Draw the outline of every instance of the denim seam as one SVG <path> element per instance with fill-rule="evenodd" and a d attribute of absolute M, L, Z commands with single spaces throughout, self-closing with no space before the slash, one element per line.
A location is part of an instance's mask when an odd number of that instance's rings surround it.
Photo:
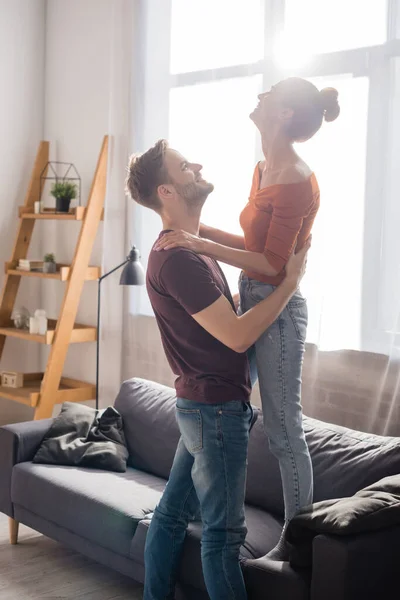
<path fill-rule="evenodd" d="M 297 306 L 289 307 L 291 306 L 287 305 L 287 309 L 295 330 L 298 340 L 304 344 L 305 340 L 302 336 L 298 327 L 297 322 L 292 312 L 291 308 L 295 308 L 301 305 L 299 303 Z"/>
<path fill-rule="evenodd" d="M 231 592 L 233 598 L 235 597 L 235 593 L 230 581 L 227 573 L 225 564 L 226 558 L 225 554 L 227 549 L 227 534 L 229 523 L 230 506 L 229 489 L 227 479 L 227 470 L 225 450 L 223 439 L 222 424 L 219 424 L 219 429 L 221 432 L 221 446 L 224 465 L 225 488 L 226 492 L 226 506 L 227 508 L 226 513 L 225 536 L 225 542 L 222 554 L 222 563 L 225 580 Z M 221 412 L 217 418 L 217 422 L 221 422 L 222 415 Z"/>
<path fill-rule="evenodd" d="M 193 483 L 186 495 L 182 504 L 178 519 L 177 519 L 172 531 L 172 544 L 171 559 L 173 558 L 175 551 L 175 533 L 178 526 L 180 520 L 185 509 L 185 506 L 190 495 L 194 489 Z M 170 593 L 174 582 L 174 573 L 170 569 L 170 576 L 169 587 Z"/>
<path fill-rule="evenodd" d="M 285 352 L 286 348 L 285 343 L 284 320 L 280 318 L 278 321 L 281 345 L 280 367 L 279 372 L 281 384 L 282 397 L 281 416 L 281 425 L 284 432 L 286 444 L 289 451 L 293 470 L 295 493 L 296 510 L 299 510 L 299 478 L 293 450 L 290 444 L 289 436 L 287 431 L 286 422 L 286 415 L 285 410 L 287 402 L 284 372 L 285 360 Z M 285 521 L 287 520 L 285 514 Z"/>

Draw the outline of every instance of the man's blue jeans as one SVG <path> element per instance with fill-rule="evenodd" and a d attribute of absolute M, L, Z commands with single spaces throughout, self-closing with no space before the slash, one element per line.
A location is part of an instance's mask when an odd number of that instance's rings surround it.
<path fill-rule="evenodd" d="M 177 398 L 177 419 L 181 435 L 167 486 L 153 516 L 147 537 L 145 551 L 145 577 L 144 600 L 168 600 L 174 598 L 175 581 L 179 565 L 188 522 L 197 518 L 200 511 L 203 527 L 201 550 L 203 573 L 210 600 L 245 600 L 247 596 L 239 563 L 239 551 L 246 534 L 244 507 L 248 441 L 253 412 L 251 406 L 240 401 L 232 401 L 217 405 L 208 405 Z"/>

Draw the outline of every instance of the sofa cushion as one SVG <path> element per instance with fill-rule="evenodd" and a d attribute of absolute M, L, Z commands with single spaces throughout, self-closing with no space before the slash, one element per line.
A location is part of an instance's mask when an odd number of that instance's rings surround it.
<path fill-rule="evenodd" d="M 269 552 L 276 544 L 279 539 L 282 528 L 282 521 L 263 511 L 254 507 L 246 506 L 246 522 L 248 531 L 244 545 L 241 550 L 241 556 L 244 558 L 259 558 Z M 202 531 L 202 527 L 200 522 L 189 523 L 188 532 L 185 541 L 180 569 L 179 578 L 182 583 L 188 584 L 202 590 L 206 589 L 202 572 L 201 561 L 201 548 L 200 543 Z"/>
<path fill-rule="evenodd" d="M 363 433 L 304 417 L 304 426 L 313 464 L 314 476 L 314 502 L 352 495 L 361 489 L 387 476 L 400 473 L 400 438 L 390 438 Z M 133 467 L 145 470 L 161 477 L 168 478 L 179 436 L 179 432 L 175 417 L 175 391 L 165 386 L 141 379 L 132 379 L 123 383 L 115 404 L 123 419 L 130 460 Z M 283 500 L 281 478 L 278 462 L 272 454 L 263 427 L 262 412 L 250 433 L 246 502 L 281 516 L 283 515 Z"/>
<path fill-rule="evenodd" d="M 279 515 L 283 515 L 283 498 L 281 478 L 278 462 L 270 451 L 267 437 L 264 431 L 262 411 L 260 412 L 259 417 L 253 428 L 249 439 L 246 501 L 253 505 L 267 510 Z"/>
<path fill-rule="evenodd" d="M 138 521 L 153 511 L 165 486 L 165 481 L 152 475 L 129 468 L 125 473 L 119 473 L 64 466 L 44 465 L 25 462 L 15 466 L 13 470 L 11 494 L 12 502 L 90 541 L 124 556 L 129 556 L 131 543 Z"/>
<path fill-rule="evenodd" d="M 365 433 L 304 417 L 304 427 L 313 465 L 314 477 L 314 502 L 335 498 L 351 496 L 363 488 L 385 477 L 400 473 L 400 438 L 386 437 Z M 246 501 L 279 515 L 283 515 L 283 502 L 282 487 L 278 462 L 272 455 L 264 432 L 261 414 L 250 436 L 249 449 L 249 459 Z"/>
<path fill-rule="evenodd" d="M 241 555 L 246 558 L 259 558 L 269 552 L 278 543 L 283 527 L 283 519 L 274 516 L 270 513 L 258 508 L 247 505 L 245 511 L 246 515 L 247 535 L 241 551 Z"/>
<path fill-rule="evenodd" d="M 241 557 L 246 558 L 258 558 L 263 556 L 275 546 L 281 534 L 283 521 L 255 507 L 245 506 L 246 522 L 248 531 L 245 542 L 241 550 Z M 200 543 L 202 532 L 201 522 L 193 522 L 189 525 L 182 556 L 179 575 L 179 580 L 183 583 L 204 591 L 206 589 L 202 572 L 201 559 L 201 548 Z M 151 519 L 145 518 L 138 525 L 132 542 L 131 553 L 132 560 L 144 564 L 144 550 L 146 538 Z"/>
<path fill-rule="evenodd" d="M 169 475 L 180 434 L 176 421 L 175 411 L 176 395 L 173 389 L 144 379 L 134 378 L 123 383 L 115 402 L 115 407 L 122 416 L 124 424 L 124 430 L 129 453 L 128 463 L 133 467 L 167 479 Z"/>
<path fill-rule="evenodd" d="M 317 502 L 328 499 L 350 496 L 385 477 L 400 474 L 400 438 L 380 436 L 361 432 L 311 419 L 305 419 L 305 429 L 308 443 L 313 463 L 315 483 L 314 496 L 314 501 Z"/>
<path fill-rule="evenodd" d="M 132 467 L 146 471 L 168 479 L 179 437 L 179 431 L 176 421 L 175 411 L 176 397 L 175 390 L 157 383 L 138 378 L 134 378 L 123 382 L 115 402 L 115 407 L 122 416 L 126 441 L 129 452 L 128 462 Z M 247 501 L 259 507 L 272 507 L 277 514 L 281 514 L 283 509 L 281 478 L 278 463 L 269 450 L 267 439 L 263 429 L 261 413 L 250 434 L 247 486 Z"/>

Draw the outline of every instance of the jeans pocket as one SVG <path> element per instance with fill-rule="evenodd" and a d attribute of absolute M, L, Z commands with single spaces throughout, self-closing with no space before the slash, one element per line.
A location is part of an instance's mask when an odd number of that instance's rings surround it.
<path fill-rule="evenodd" d="M 253 302 L 253 305 L 260 302 L 272 294 L 275 290 L 276 286 L 255 280 L 249 280 L 248 295 Z"/>
<path fill-rule="evenodd" d="M 287 306 L 287 311 L 291 319 L 298 340 L 302 342 L 306 341 L 307 328 L 308 320 L 308 311 L 306 299 L 302 298 L 291 302 Z"/>
<path fill-rule="evenodd" d="M 184 443 L 188 451 L 192 454 L 199 452 L 203 449 L 203 432 L 201 411 L 198 409 L 187 409 L 176 407 L 177 421 Z"/>
<path fill-rule="evenodd" d="M 247 312 L 248 308 L 249 308 L 247 299 L 249 286 L 248 279 L 245 275 L 239 279 L 239 288 L 240 304 L 238 314 L 240 316 Z"/>
<path fill-rule="evenodd" d="M 247 437 L 253 422 L 254 413 L 250 403 L 245 403 L 241 401 L 237 401 L 237 403 L 232 402 L 228 402 L 224 405 L 220 405 L 216 407 L 217 417 L 217 431 L 219 430 L 224 433 L 224 435 L 228 434 L 233 436 L 236 442 L 243 442 L 243 436 Z"/>
<path fill-rule="evenodd" d="M 247 409 L 247 405 L 243 401 L 239 400 L 235 400 L 233 401 L 229 401 L 225 403 L 216 406 L 215 408 L 218 414 L 231 415 L 238 415 L 243 416 Z"/>

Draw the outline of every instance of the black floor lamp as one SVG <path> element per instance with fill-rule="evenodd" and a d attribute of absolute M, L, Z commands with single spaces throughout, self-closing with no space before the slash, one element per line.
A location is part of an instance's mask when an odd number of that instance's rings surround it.
<path fill-rule="evenodd" d="M 133 286 L 143 285 L 145 280 L 143 268 L 139 260 L 140 255 L 138 250 L 134 245 L 129 254 L 123 262 L 108 272 L 101 276 L 98 280 L 98 295 L 97 318 L 97 336 L 96 359 L 96 409 L 99 408 L 99 368 L 100 342 L 100 327 L 101 305 L 101 282 L 107 277 L 122 267 L 124 267 L 123 271 L 122 271 L 119 284 Z"/>

